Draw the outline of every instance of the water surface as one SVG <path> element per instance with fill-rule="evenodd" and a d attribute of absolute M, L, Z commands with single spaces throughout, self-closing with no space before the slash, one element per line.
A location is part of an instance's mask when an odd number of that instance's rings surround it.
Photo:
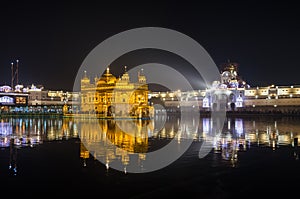
<path fill-rule="evenodd" d="M 11 192 L 16 196 L 56 196 L 67 195 L 86 196 L 103 195 L 143 198 L 161 197 L 179 194 L 200 198 L 228 198 L 264 194 L 270 196 L 280 192 L 286 195 L 294 195 L 300 181 L 298 153 L 298 147 L 294 142 L 300 135 L 300 118 L 294 117 L 237 117 L 227 118 L 221 130 L 215 128 L 215 122 L 208 118 L 202 118 L 195 120 L 181 121 L 181 118 L 175 116 L 146 121 L 84 120 L 69 118 L 34 117 L 30 118 L 0 118 L 0 169 L 1 189 Z M 186 139 L 192 139 L 192 144 L 186 152 L 178 159 L 166 167 L 153 172 L 139 173 L 129 173 L 127 169 L 134 165 L 142 171 L 147 168 L 143 167 L 149 153 L 158 150 L 175 140 L 176 146 L 180 147 Z M 209 142 L 211 147 L 207 154 L 203 158 L 199 158 L 199 150 L 205 142 Z M 117 161 L 124 169 L 120 171 L 110 167 Z M 117 147 L 111 149 L 111 144 Z"/>

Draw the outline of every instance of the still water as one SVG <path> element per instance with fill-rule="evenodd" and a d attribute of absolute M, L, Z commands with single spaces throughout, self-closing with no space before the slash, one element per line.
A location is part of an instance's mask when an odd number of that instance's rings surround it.
<path fill-rule="evenodd" d="M 300 184 L 300 173 L 297 138 L 300 138 L 300 118 L 294 117 L 238 117 L 226 118 L 220 129 L 214 127 L 221 126 L 210 118 L 203 117 L 199 119 L 191 118 L 185 121 L 176 116 L 168 117 L 161 117 L 150 120 L 106 120 L 40 117 L 0 118 L 0 168 L 1 190 L 10 191 L 17 195 L 35 196 L 39 194 L 44 194 L 56 196 L 65 195 L 80 195 L 84 196 L 105 195 L 128 197 L 145 198 L 178 194 L 200 198 L 227 198 L 238 197 L 242 195 L 255 196 L 259 194 L 274 195 L 278 192 L 282 192 L 286 195 L 295 195 L 295 190 Z M 165 154 L 161 155 L 166 146 L 173 146 Z"/>

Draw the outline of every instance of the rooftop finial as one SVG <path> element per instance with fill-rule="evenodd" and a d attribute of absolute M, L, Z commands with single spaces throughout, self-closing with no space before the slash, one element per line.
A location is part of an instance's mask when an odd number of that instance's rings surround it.
<path fill-rule="evenodd" d="M 106 71 L 108 75 L 109 74 L 109 70 L 110 70 L 108 66 Z"/>
<path fill-rule="evenodd" d="M 127 66 L 124 66 L 125 74 L 127 71 Z"/>
<path fill-rule="evenodd" d="M 14 85 L 14 64 L 12 61 L 11 66 L 11 89 L 13 89 Z"/>

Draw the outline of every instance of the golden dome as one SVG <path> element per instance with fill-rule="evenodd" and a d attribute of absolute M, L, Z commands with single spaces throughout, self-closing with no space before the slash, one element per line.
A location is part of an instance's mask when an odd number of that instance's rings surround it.
<path fill-rule="evenodd" d="M 101 77 L 96 83 L 97 86 L 103 84 L 112 84 L 116 83 L 117 79 L 116 77 L 109 72 L 109 68 L 108 67 L 106 73 L 101 76 Z"/>

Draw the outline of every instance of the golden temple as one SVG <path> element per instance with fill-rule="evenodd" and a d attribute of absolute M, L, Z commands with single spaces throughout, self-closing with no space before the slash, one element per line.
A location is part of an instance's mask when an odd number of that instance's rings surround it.
<path fill-rule="evenodd" d="M 106 71 L 100 78 L 96 77 L 94 80 L 94 83 L 91 83 L 90 78 L 88 78 L 85 70 L 84 76 L 81 80 L 81 112 L 83 113 L 96 114 L 105 117 L 128 117 L 147 118 L 152 116 L 153 107 L 148 104 L 148 97 L 149 91 L 148 86 L 146 82 L 146 77 L 141 70 L 138 74 L 138 82 L 131 82 L 130 77 L 127 71 L 125 65 L 125 71 L 121 77 L 117 78 L 111 73 L 108 67 Z"/>

